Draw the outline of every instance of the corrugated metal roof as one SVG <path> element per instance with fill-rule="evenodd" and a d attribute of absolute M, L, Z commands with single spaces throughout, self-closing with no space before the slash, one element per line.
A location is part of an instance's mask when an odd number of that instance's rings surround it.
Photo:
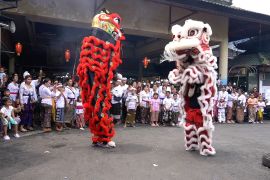
<path fill-rule="evenodd" d="M 203 11 L 220 15 L 222 15 L 233 18 L 238 19 L 245 20 L 258 23 L 266 24 L 270 25 L 270 16 L 268 15 L 263 14 L 247 10 L 233 6 L 230 6 L 218 3 L 212 2 L 210 2 L 206 0 L 164 0 L 168 3 L 171 4 L 177 4 L 185 8 L 188 8 L 196 10 Z"/>
<path fill-rule="evenodd" d="M 266 65 L 270 65 L 270 52 L 259 52 L 261 53 L 247 54 L 242 54 L 238 56 L 231 60 L 229 60 L 229 67 L 230 67 L 243 64 L 244 65 L 251 66 Z"/>
<path fill-rule="evenodd" d="M 228 5 L 220 3 L 207 0 L 200 0 L 198 1 L 203 1 L 204 2 L 213 4 L 221 6 L 228 8 L 234 9 L 237 10 L 249 12 L 254 13 L 265 15 L 267 14 L 258 13 L 253 11 L 248 10 L 238 7 L 232 5 Z"/>

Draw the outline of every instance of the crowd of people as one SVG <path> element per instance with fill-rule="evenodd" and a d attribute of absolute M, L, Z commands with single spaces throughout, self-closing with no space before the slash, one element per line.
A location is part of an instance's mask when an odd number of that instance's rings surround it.
<path fill-rule="evenodd" d="M 183 102 L 179 95 L 179 87 L 170 84 L 168 80 L 159 81 L 133 82 L 127 84 L 127 79 L 124 78 L 115 82 L 112 92 L 113 97 L 112 104 L 112 112 L 116 124 L 124 123 L 125 128 L 128 125 L 134 126 L 135 123 L 149 124 L 152 126 L 179 126 L 183 114 L 182 110 Z M 213 110 L 214 123 L 234 123 L 236 122 L 241 123 L 246 120 L 250 123 L 263 123 L 264 110 L 266 106 L 266 101 L 262 94 L 258 92 L 257 88 L 253 88 L 252 92 L 245 92 L 236 86 L 230 83 L 226 86 L 218 85 L 218 91 L 214 99 L 214 112 Z"/>
<path fill-rule="evenodd" d="M 248 93 L 248 92 L 243 93 L 242 89 L 238 89 L 237 87 L 233 86 L 229 82 L 229 86 L 220 86 L 220 92 L 216 95 L 215 100 L 214 111 L 214 115 L 219 123 L 235 123 L 235 120 L 241 124 L 245 119 L 246 116 L 249 123 L 263 123 L 264 110 L 266 106 L 267 101 L 263 95 L 259 93 L 255 86 L 252 91 Z"/>
<path fill-rule="evenodd" d="M 113 95 L 111 114 L 113 115 L 115 123 L 118 124 L 124 123 L 124 128 L 128 125 L 135 127 L 135 123 L 149 124 L 152 126 L 175 126 L 179 124 L 179 119 L 181 114 L 180 109 L 181 103 L 177 88 L 169 84 L 168 80 L 164 80 L 161 85 L 161 81 L 149 82 L 138 82 L 134 81 L 128 84 L 126 78 L 122 78 L 121 80 L 117 80 L 114 84 L 112 90 L 112 97 Z"/>
<path fill-rule="evenodd" d="M 1 94 L 0 115 L 1 119 L 0 124 L 0 130 L 5 141 L 10 139 L 8 131 L 13 129 L 14 137 L 19 138 L 21 133 L 41 128 L 45 132 L 51 132 L 53 126 L 56 131 L 61 131 L 72 128 L 84 129 L 86 125 L 83 115 L 84 111 L 79 89 L 78 82 L 71 78 L 64 81 L 56 79 L 52 80 L 45 77 L 42 70 L 34 80 L 28 71 L 24 72 L 22 76 L 16 73 L 10 77 L 4 72 L 4 68 L 0 68 L 0 86 Z M 182 108 L 182 100 L 179 95 L 179 87 L 170 84 L 168 80 L 142 81 L 136 81 L 121 77 L 112 83 L 112 98 L 111 102 L 112 106 L 110 112 L 113 117 L 115 124 L 124 124 L 124 127 L 130 126 L 135 127 L 135 123 L 148 124 L 154 127 L 161 126 L 179 126 L 183 115 Z M 265 101 L 262 95 L 260 95 L 255 87 L 250 94 L 245 93 L 233 85 L 229 84 L 228 86 L 220 86 L 214 102 L 214 118 L 217 123 L 235 123 L 235 120 L 240 123 L 244 121 L 246 113 L 250 123 L 263 123 L 263 117 L 265 105 Z M 24 80 L 19 81 L 20 77 Z"/>
<path fill-rule="evenodd" d="M 44 77 L 42 70 L 34 80 L 28 71 L 24 72 L 22 76 L 23 81 L 19 82 L 20 75 L 14 72 L 10 78 L 4 71 L 4 68 L 0 68 L 0 75 L 1 105 L 0 115 L 1 119 L 0 126 L 0 131 L 2 132 L 4 140 L 10 140 L 8 133 L 9 130 L 13 129 L 14 133 L 14 137 L 19 138 L 21 133 L 24 133 L 28 131 L 32 131 L 41 127 L 44 132 L 52 132 L 52 126 L 54 126 L 56 131 L 62 131 L 65 129 L 76 127 L 82 130 L 85 128 L 85 123 L 83 117 L 83 107 L 80 95 L 80 90 L 77 82 L 70 78 L 65 81 L 65 84 L 56 79 L 53 82 L 51 79 Z"/>

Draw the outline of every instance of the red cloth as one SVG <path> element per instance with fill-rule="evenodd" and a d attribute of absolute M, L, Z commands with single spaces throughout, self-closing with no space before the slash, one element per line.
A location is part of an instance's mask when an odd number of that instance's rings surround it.
<path fill-rule="evenodd" d="M 203 126 L 203 119 L 202 114 L 200 109 L 196 109 L 188 108 L 188 110 L 186 112 L 186 123 L 189 124 L 193 124 L 196 126 L 197 130 L 198 128 Z"/>
<path fill-rule="evenodd" d="M 83 109 L 83 106 L 76 106 L 76 109 Z"/>

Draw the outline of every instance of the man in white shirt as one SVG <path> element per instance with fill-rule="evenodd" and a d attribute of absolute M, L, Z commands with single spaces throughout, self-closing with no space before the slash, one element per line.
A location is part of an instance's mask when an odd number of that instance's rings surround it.
<path fill-rule="evenodd" d="M 159 92 L 161 92 L 163 87 L 164 87 L 167 89 L 165 90 L 171 92 L 171 87 L 169 85 L 169 81 L 166 79 L 165 79 L 162 84 L 163 85 L 159 87 Z"/>
<path fill-rule="evenodd" d="M 123 89 L 120 84 L 121 84 L 121 80 L 117 80 L 115 83 L 115 87 L 113 88 L 111 94 L 112 92 L 112 101 L 111 99 L 112 106 L 111 113 L 114 119 L 114 123 L 120 124 L 122 122 L 120 121 L 121 115 L 121 106 L 123 94 Z"/>
<path fill-rule="evenodd" d="M 174 95 L 173 93 L 173 97 L 172 110 L 172 118 L 171 125 L 174 126 L 178 124 L 178 120 L 180 113 L 180 108 L 181 104 L 180 99 L 178 96 L 179 96 L 176 92 Z"/>
<path fill-rule="evenodd" d="M 162 119 L 162 123 L 163 125 L 167 125 L 171 124 L 172 117 L 171 119 L 171 117 L 173 105 L 173 99 L 171 97 L 170 91 L 167 91 L 166 93 L 166 97 L 163 101 L 164 110 Z"/>
<path fill-rule="evenodd" d="M 127 109 L 125 101 L 126 103 L 126 99 L 128 95 L 128 85 L 126 84 L 127 80 L 126 76 L 125 78 L 124 76 L 121 81 L 121 86 L 123 91 L 122 106 L 122 112 L 121 116 L 122 116 L 121 118 L 123 123 L 124 123 L 127 115 Z"/>
<path fill-rule="evenodd" d="M 126 85 L 127 81 L 127 78 L 125 77 L 123 77 L 121 81 L 121 86 L 123 89 L 124 94 L 127 90 L 128 88 L 128 87 L 127 83 Z"/>
<path fill-rule="evenodd" d="M 222 99 L 224 99 L 225 103 L 225 107 L 227 105 L 228 99 L 228 92 L 226 91 L 226 87 L 224 86 L 222 86 L 221 91 L 218 92 L 218 102 Z"/>

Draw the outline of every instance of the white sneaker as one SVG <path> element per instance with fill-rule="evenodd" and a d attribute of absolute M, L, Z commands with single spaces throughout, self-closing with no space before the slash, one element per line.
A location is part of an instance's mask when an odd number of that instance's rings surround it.
<path fill-rule="evenodd" d="M 110 143 L 109 141 L 107 145 L 110 147 L 115 148 L 116 147 L 116 143 L 114 141 L 110 141 Z"/>
<path fill-rule="evenodd" d="M 16 134 L 14 134 L 15 139 L 16 138 L 20 138 L 20 136 L 17 132 Z"/>
<path fill-rule="evenodd" d="M 85 130 L 82 126 L 80 129 L 81 130 Z"/>
<path fill-rule="evenodd" d="M 7 135 L 2 138 L 5 140 L 10 140 L 10 137 Z"/>

